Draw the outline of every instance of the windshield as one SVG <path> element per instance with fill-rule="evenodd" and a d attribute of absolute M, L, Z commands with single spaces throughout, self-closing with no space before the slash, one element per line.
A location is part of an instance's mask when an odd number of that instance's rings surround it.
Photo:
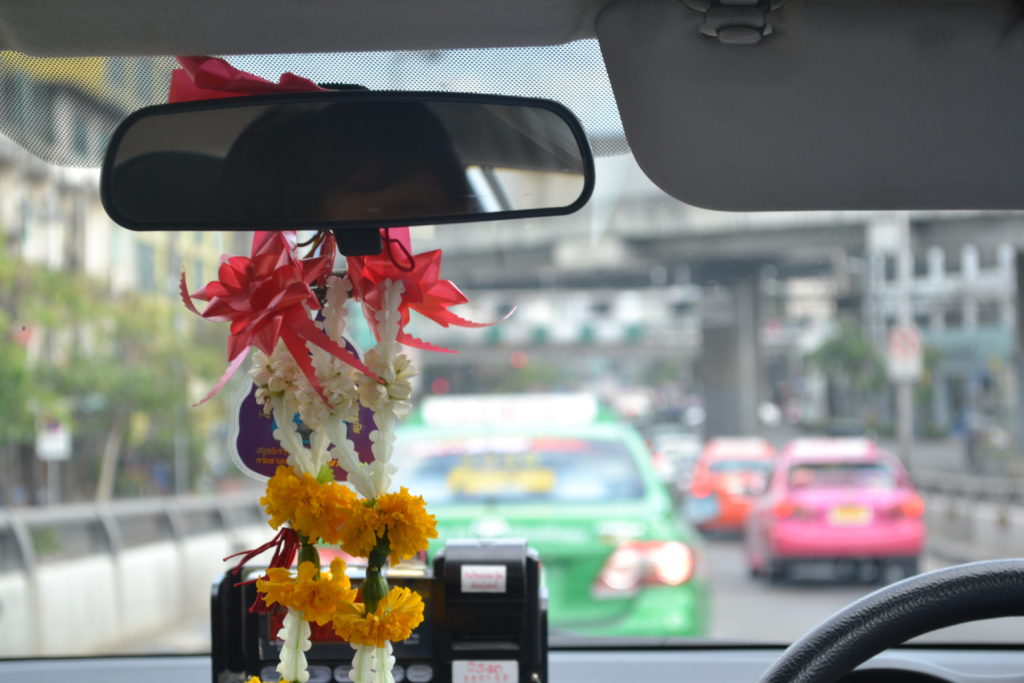
<path fill-rule="evenodd" d="M 552 52 L 526 50 L 522 63 L 544 92 L 512 88 L 505 79 L 507 52 L 378 54 L 370 86 L 554 94 L 578 75 L 582 87 L 568 98 L 600 145 L 594 199 L 572 216 L 411 229 L 412 252 L 442 251 L 441 272 L 471 300 L 453 310 L 470 321 L 501 321 L 485 328 L 438 325 L 413 316 L 409 334 L 458 353 L 411 350 L 420 373 L 411 384 L 414 407 L 429 397 L 591 397 L 601 409 L 581 416 L 533 403 L 495 425 L 469 409 L 441 428 L 414 411 L 400 439 L 401 482 L 435 509 L 442 538 L 522 536 L 539 550 L 551 599 L 552 643 L 564 634 L 627 641 L 633 637 L 789 642 L 850 601 L 908 575 L 965 561 L 1021 553 L 1016 504 L 1004 493 L 1024 475 L 1020 460 L 1021 350 L 1017 327 L 1024 213 L 975 211 L 911 213 L 836 212 L 732 214 L 685 206 L 652 185 L 625 148 L 593 42 Z M 229 564 L 223 558 L 264 544 L 273 536 L 259 502 L 265 484 L 238 471 L 239 409 L 252 386 L 242 371 L 211 400 L 195 409 L 225 370 L 228 329 L 186 312 L 178 290 L 182 269 L 193 292 L 217 276 L 222 254 L 249 254 L 252 233 L 135 233 L 113 225 L 101 209 L 97 169 L 50 165 L 5 137 L 0 141 L 0 460 L 0 657 L 210 651 L 209 588 Z M 76 159 L 93 158 L 122 112 L 91 86 L 128 87 L 117 61 L 100 70 L 62 79 L 8 62 L 22 100 L 5 99 L 3 115 L 46 149 L 80 149 Z M 903 471 L 877 463 L 806 462 L 788 470 L 788 487 L 818 491 L 819 515 L 755 480 L 712 486 L 695 478 L 691 458 L 710 443 L 749 442 L 762 454 L 804 439 L 869 442 L 899 458 L 912 484 L 904 499 L 863 503 L 851 491 L 896 489 Z M 1021 642 L 1020 624 L 993 620 L 930 634 L 932 642 Z M 359 54 L 349 62 L 317 59 L 314 79 L 363 82 Z M 268 77 L 312 65 L 308 59 L 246 57 L 236 64 Z M 772 472 L 772 462 L 741 458 L 710 462 L 711 473 Z M 356 314 L 346 335 L 361 354 L 374 345 L 373 330 Z M 166 89 L 166 71 L 149 74 L 140 105 Z M 29 112 L 62 111 L 41 128 Z M 85 110 L 52 109 L 65 100 L 91 103 Z M 559 78 L 543 79 L 546 63 L 558 62 Z M 66 112 L 96 110 L 95 120 Z"/>
<path fill-rule="evenodd" d="M 769 462 L 759 461 L 748 461 L 737 460 L 733 461 L 721 461 L 710 463 L 709 470 L 716 473 L 737 472 L 758 472 L 765 473 L 770 472 L 773 468 L 773 464 Z"/>
<path fill-rule="evenodd" d="M 788 476 L 789 486 L 793 488 L 856 488 L 889 489 L 895 488 L 898 484 L 896 476 L 892 469 L 886 465 L 873 463 L 818 463 L 808 462 L 792 468 Z"/>

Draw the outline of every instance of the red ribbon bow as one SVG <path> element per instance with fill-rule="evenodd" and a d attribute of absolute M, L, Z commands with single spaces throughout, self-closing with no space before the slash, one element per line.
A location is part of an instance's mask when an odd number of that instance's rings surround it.
<path fill-rule="evenodd" d="M 334 247 L 333 238 L 327 238 L 321 256 L 304 259 L 295 258 L 294 232 L 255 232 L 251 257 L 237 256 L 224 258 L 216 279 L 190 296 L 183 272 L 180 283 L 181 298 L 187 309 L 207 319 L 231 322 L 228 350 L 229 367 L 212 391 L 196 405 L 202 404 L 218 392 L 243 362 L 250 348 L 255 347 L 269 355 L 281 339 L 313 387 L 326 402 L 326 397 L 316 376 L 306 345 L 310 342 L 371 377 L 377 377 L 356 356 L 330 339 L 309 317 L 309 311 L 321 308 L 310 285 L 329 275 L 333 262 Z M 192 298 L 210 302 L 200 314 Z"/>
<path fill-rule="evenodd" d="M 324 396 L 304 350 L 303 340 L 310 341 L 371 376 L 375 376 L 351 354 L 337 346 L 311 323 L 305 313 L 300 317 L 301 301 L 316 303 L 307 286 L 320 275 L 307 279 L 306 269 L 320 269 L 318 258 L 303 267 L 303 276 L 297 276 L 294 263 L 287 267 L 273 259 L 285 259 L 284 252 L 279 246 L 266 255 L 259 249 L 272 239 L 255 234 L 252 258 L 236 257 L 227 259 L 221 269 L 221 279 L 192 296 L 211 302 L 202 316 L 232 322 L 232 335 L 229 341 L 229 368 L 215 387 L 200 403 L 212 397 L 243 362 L 247 348 L 254 346 L 270 354 L 278 338 L 282 339 L 315 389 Z M 463 318 L 447 310 L 452 306 L 469 302 L 467 297 L 450 281 L 440 279 L 441 250 L 435 250 L 411 257 L 407 227 L 383 231 L 388 248 L 383 254 L 348 258 L 349 277 L 353 286 L 353 297 L 362 302 L 365 315 L 379 340 L 375 313 L 383 306 L 384 280 L 402 280 L 404 287 L 400 308 L 401 322 L 397 341 L 416 348 L 436 351 L 455 352 L 414 337 L 404 330 L 413 309 L 442 326 L 485 327 L 496 323 L 477 323 Z M 285 92 L 325 91 L 310 80 L 287 72 L 275 83 L 235 68 L 223 59 L 200 56 L 177 58 L 182 67 L 172 73 L 169 102 Z M 391 252 L 392 243 L 397 243 L 409 259 L 408 267 L 399 266 Z M 265 276 L 272 261 L 281 273 L 291 273 L 287 282 Z M 198 313 L 189 300 L 183 276 L 181 290 L 186 306 Z M 259 305 L 275 302 L 277 312 L 263 312 Z M 260 298 L 247 301 L 248 295 Z"/>
<path fill-rule="evenodd" d="M 208 319 L 231 322 L 231 334 L 228 341 L 229 366 L 215 386 L 197 405 L 202 404 L 218 392 L 245 360 L 249 348 L 254 346 L 267 354 L 272 353 L 278 341 L 283 341 L 298 365 L 319 395 L 326 399 L 311 363 L 305 342 L 311 342 L 364 373 L 376 377 L 357 357 L 331 340 L 309 319 L 308 310 L 319 310 L 319 304 L 309 285 L 328 275 L 333 265 L 334 243 L 332 237 L 320 252 L 326 256 L 303 260 L 295 259 L 295 233 L 255 232 L 250 257 L 225 257 L 216 280 L 189 296 L 183 272 L 180 285 L 181 298 L 189 310 Z M 173 71 L 168 100 L 172 102 L 288 92 L 325 91 L 310 80 L 287 72 L 275 83 L 235 68 L 223 59 L 200 56 L 177 57 L 183 68 Z M 210 302 L 201 314 L 191 298 Z"/>
<path fill-rule="evenodd" d="M 195 100 L 224 98 L 251 95 L 294 92 L 327 91 L 308 79 L 289 73 L 282 74 L 277 84 L 236 68 L 223 59 L 204 56 L 183 56 L 176 58 L 183 68 L 172 71 L 168 101 L 170 103 Z"/>
<path fill-rule="evenodd" d="M 348 275 L 353 287 L 353 297 L 362 302 L 364 313 L 376 337 L 380 340 L 375 313 L 383 307 L 385 280 L 401 281 L 404 285 L 399 312 L 401 316 L 397 341 L 408 346 L 428 350 L 455 353 L 452 349 L 444 348 L 414 337 L 404 330 L 411 317 L 410 311 L 414 310 L 442 326 L 486 327 L 500 322 L 479 323 L 465 319 L 447 309 L 452 306 L 470 301 L 452 281 L 440 279 L 441 249 L 410 256 L 408 228 L 393 228 L 384 230 L 383 238 L 387 248 L 377 255 L 347 257 Z M 402 267 L 391 252 L 392 243 L 397 243 L 409 261 L 408 266 Z"/>

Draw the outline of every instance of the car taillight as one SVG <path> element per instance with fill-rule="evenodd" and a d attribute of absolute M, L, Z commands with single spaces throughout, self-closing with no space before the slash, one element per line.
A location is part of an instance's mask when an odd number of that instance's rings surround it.
<path fill-rule="evenodd" d="M 913 494 L 905 499 L 897 506 L 896 511 L 901 515 L 912 518 L 917 518 L 922 516 L 925 510 L 925 504 L 922 498 L 918 494 Z"/>
<path fill-rule="evenodd" d="M 814 518 L 815 514 L 813 508 L 809 508 L 787 499 L 782 499 L 775 502 L 772 506 L 772 511 L 775 517 L 780 520 L 787 519 L 797 519 L 810 520 Z"/>
<path fill-rule="evenodd" d="M 632 541 L 619 546 L 607 559 L 592 588 L 592 595 L 598 598 L 621 597 L 633 594 L 643 585 L 680 585 L 692 578 L 694 567 L 694 556 L 692 550 L 684 544 L 676 541 Z"/>
<path fill-rule="evenodd" d="M 699 498 L 705 498 L 711 495 L 713 491 L 712 481 L 705 475 L 698 475 L 692 480 L 691 487 L 691 492 L 694 497 Z"/>
<path fill-rule="evenodd" d="M 669 470 L 669 463 L 666 455 L 660 451 L 652 451 L 652 463 L 654 467 L 659 473 L 666 474 Z"/>
<path fill-rule="evenodd" d="M 797 506 L 789 500 L 783 499 L 775 502 L 772 506 L 772 511 L 775 517 L 779 519 L 785 519 L 790 517 L 797 511 Z"/>

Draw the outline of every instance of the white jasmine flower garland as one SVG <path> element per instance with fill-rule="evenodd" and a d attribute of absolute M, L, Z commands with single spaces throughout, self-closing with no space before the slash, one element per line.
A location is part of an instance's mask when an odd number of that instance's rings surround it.
<path fill-rule="evenodd" d="M 328 402 L 323 402 L 285 348 L 278 346 L 270 357 L 256 351 L 250 373 L 257 388 L 256 399 L 276 421 L 274 436 L 289 455 L 288 462 L 296 471 L 316 477 L 333 457 L 347 473 L 349 483 L 366 499 L 372 500 L 387 492 L 396 468 L 391 462 L 397 422 L 411 411 L 412 378 L 417 372 L 397 341 L 400 330 L 403 283 L 389 280 L 384 283 L 383 307 L 376 315 L 380 340 L 367 354 L 364 361 L 378 379 L 355 372 L 353 368 L 319 349 L 312 348 L 312 364 Z M 309 647 L 309 626 L 300 613 L 290 609 L 278 637 L 284 641 L 278 671 L 283 679 L 296 683 L 308 681 L 305 652 Z M 356 645 L 351 676 L 355 683 L 394 683 L 392 671 L 395 662 L 390 641 L 383 647 Z M 344 345 L 345 306 L 351 286 L 346 278 L 332 277 L 328 280 L 323 326 L 325 333 L 339 345 Z M 361 462 L 352 441 L 347 437 L 348 424 L 357 420 L 360 404 L 372 410 L 376 427 L 369 437 L 374 460 L 370 464 Z M 294 418 L 295 413 L 310 430 L 310 447 L 305 446 Z"/>
<path fill-rule="evenodd" d="M 303 617 L 303 613 L 289 608 L 277 637 L 283 641 L 279 664 L 276 668 L 282 679 L 291 683 L 306 683 L 309 678 L 305 653 L 311 646 L 311 628 L 309 624 Z"/>
<path fill-rule="evenodd" d="M 357 379 L 360 402 L 373 410 L 377 429 L 370 436 L 374 458 L 371 475 L 376 496 L 386 492 L 390 485 L 395 468 L 390 464 L 398 419 L 408 414 L 412 407 L 409 400 L 412 392 L 411 379 L 417 372 L 407 357 L 400 352 L 401 346 L 397 339 L 400 328 L 401 316 L 399 309 L 404 285 L 399 281 L 385 280 L 383 306 L 376 314 L 379 338 L 378 344 L 366 354 L 364 362 L 378 376 L 379 382 L 362 374 Z"/>

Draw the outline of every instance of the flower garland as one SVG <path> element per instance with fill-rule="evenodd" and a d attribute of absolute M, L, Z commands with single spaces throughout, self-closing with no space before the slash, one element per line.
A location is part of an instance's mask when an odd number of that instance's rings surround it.
<path fill-rule="evenodd" d="M 427 255 L 429 283 L 418 283 L 408 270 L 374 257 L 349 258 L 347 275 L 324 275 L 324 251 L 335 249 L 332 237 L 320 240 L 321 255 L 298 259 L 294 236 L 274 237 L 256 232 L 252 259 L 288 265 L 287 297 L 274 297 L 271 277 L 250 277 L 260 266 L 255 261 L 227 259 L 221 274 L 229 283 L 212 282 L 191 297 L 182 285 L 185 305 L 203 317 L 232 321 L 231 353 L 254 346 L 250 373 L 263 414 L 275 420 L 274 437 L 288 454 L 287 465 L 278 467 L 260 500 L 278 536 L 263 546 L 243 553 L 239 567 L 263 551 L 276 549 L 266 574 L 255 582 L 259 598 L 250 609 L 261 612 L 276 604 L 287 611 L 277 637 L 283 643 L 277 670 L 284 682 L 305 683 L 309 677 L 305 652 L 310 648 L 311 622 L 330 627 L 355 650 L 351 675 L 355 683 L 394 683 L 392 642 L 405 640 L 423 620 L 424 602 L 418 594 L 403 587 L 389 587 L 384 571 L 389 562 L 401 562 L 427 549 L 430 538 L 437 538 L 436 521 L 422 498 L 403 488 L 389 492 L 395 468 L 391 461 L 398 421 L 409 413 L 415 367 L 402 350 L 403 344 L 438 349 L 403 332 L 411 307 L 422 312 L 429 302 L 429 317 L 443 324 L 477 325 L 447 312 L 446 306 L 467 301 L 450 282 L 438 279 L 439 251 Z M 349 298 L 361 302 L 378 340 L 361 361 L 349 352 L 344 336 Z M 367 557 L 366 575 L 359 590 L 352 589 L 343 560 L 333 559 L 329 571 L 322 570 L 317 544 L 337 546 L 352 557 Z M 376 428 L 369 434 L 373 461 L 361 462 L 346 427 L 356 421 L 361 407 L 371 410 Z M 273 326 L 253 303 L 272 299 L 277 307 Z M 323 285 L 322 305 L 311 293 L 317 277 Z M 195 311 L 191 298 L 210 301 L 205 312 Z M 335 464 L 346 473 L 347 482 L 335 480 Z M 318 309 L 323 320 L 314 323 L 309 316 Z M 295 416 L 309 432 L 305 442 Z M 237 310 L 246 312 L 242 323 L 232 316 Z M 218 292 L 230 297 L 230 306 L 217 298 Z M 260 321 L 260 334 L 253 336 L 254 320 Z M 286 315 L 280 312 L 286 298 Z"/>

